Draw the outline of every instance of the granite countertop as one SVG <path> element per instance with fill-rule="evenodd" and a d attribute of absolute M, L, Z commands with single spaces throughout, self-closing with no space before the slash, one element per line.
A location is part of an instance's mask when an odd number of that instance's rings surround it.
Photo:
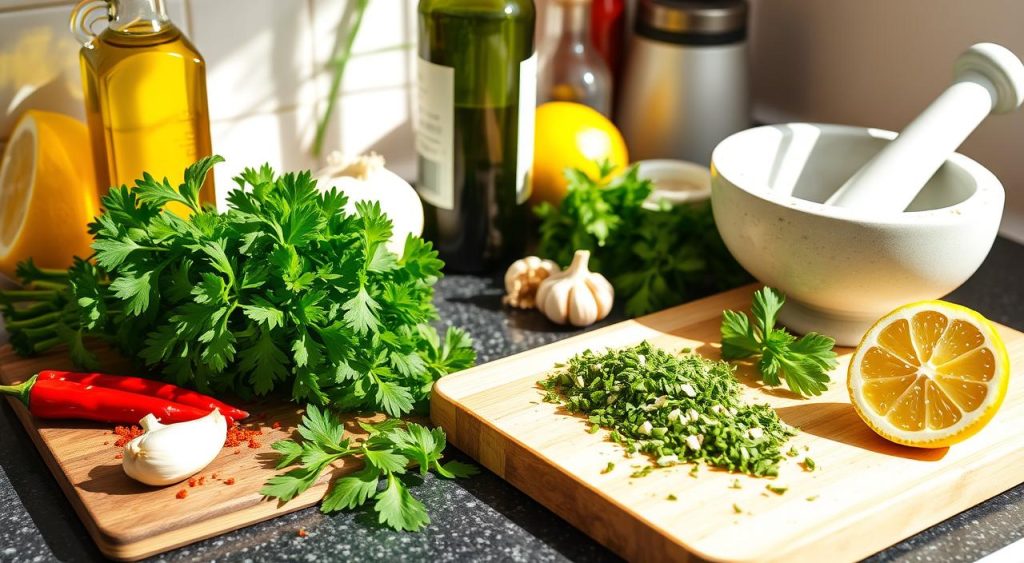
<path fill-rule="evenodd" d="M 617 560 L 616 556 L 525 495 L 485 470 L 479 477 L 454 482 L 428 477 L 415 493 L 427 505 L 433 523 L 422 533 L 399 533 L 377 527 L 370 513 L 353 511 L 325 517 L 314 507 L 181 548 L 153 559 L 160 561 L 304 561 L 357 559 L 371 561 L 596 561 Z M 103 559 L 5 400 L 0 411 L 0 546 L 0 561 L 89 561 Z M 482 363 L 571 336 L 577 331 L 557 329 L 535 314 L 502 312 L 500 301 L 501 289 L 495 279 L 467 276 L 449 276 L 440 282 L 437 301 L 443 321 L 465 327 L 473 334 Z M 1024 484 L 1008 491 L 873 556 L 869 561 L 973 561 L 1024 537 Z M 1024 246 L 999 238 L 984 265 L 950 299 L 976 309 L 995 321 L 1024 331 Z M 300 526 L 309 532 L 305 539 L 296 535 Z"/>

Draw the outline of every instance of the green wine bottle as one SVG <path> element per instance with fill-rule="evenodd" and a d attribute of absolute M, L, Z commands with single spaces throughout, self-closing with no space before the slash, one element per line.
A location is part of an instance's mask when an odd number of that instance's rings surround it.
<path fill-rule="evenodd" d="M 426 237 L 433 242 L 451 271 L 480 272 L 521 254 L 525 245 L 527 225 L 526 201 L 529 197 L 533 152 L 537 62 L 534 46 L 535 7 L 532 0 L 419 0 L 418 102 L 416 144 L 418 156 L 417 189 L 424 203 Z"/>

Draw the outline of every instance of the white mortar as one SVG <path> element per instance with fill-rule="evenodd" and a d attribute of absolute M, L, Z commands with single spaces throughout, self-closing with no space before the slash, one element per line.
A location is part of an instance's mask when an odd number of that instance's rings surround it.
<path fill-rule="evenodd" d="M 1004 201 L 1003 188 L 995 176 L 978 163 L 962 155 L 953 153 L 903 214 L 890 215 L 826 206 L 822 203 L 896 134 L 890 131 L 833 125 L 795 123 L 754 128 L 730 136 L 718 145 L 712 156 L 712 205 L 717 226 L 727 247 L 740 264 L 759 280 L 786 293 L 788 300 L 778 320 L 799 333 L 814 331 L 835 337 L 839 345 L 856 346 L 865 331 L 880 317 L 898 306 L 915 301 L 940 298 L 961 285 L 976 271 L 988 253 L 997 234 Z"/>

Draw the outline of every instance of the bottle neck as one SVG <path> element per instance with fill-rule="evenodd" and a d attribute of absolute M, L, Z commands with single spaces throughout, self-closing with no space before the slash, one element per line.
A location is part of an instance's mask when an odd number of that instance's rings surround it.
<path fill-rule="evenodd" d="M 164 0 L 108 0 L 110 4 L 110 21 L 109 28 L 122 33 L 133 34 L 144 34 L 161 32 L 171 24 L 165 8 Z"/>
<path fill-rule="evenodd" d="M 590 43 L 591 0 L 556 0 L 561 12 L 561 21 L 562 33 L 560 41 L 562 45 L 568 45 L 581 50 Z"/>

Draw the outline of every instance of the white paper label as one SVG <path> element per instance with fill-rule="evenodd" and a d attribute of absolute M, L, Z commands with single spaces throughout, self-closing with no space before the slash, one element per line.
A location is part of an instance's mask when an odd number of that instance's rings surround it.
<path fill-rule="evenodd" d="M 418 58 L 417 75 L 417 92 L 418 108 L 416 114 L 416 148 L 418 156 L 418 176 L 416 188 L 421 198 L 436 207 L 449 210 L 454 209 L 454 69 Z"/>
<path fill-rule="evenodd" d="M 532 190 L 531 170 L 533 165 L 535 132 L 535 114 L 537 95 L 537 52 L 520 63 L 519 101 L 518 112 L 518 138 L 517 142 L 516 189 L 518 203 L 522 203 L 528 199 Z"/>

